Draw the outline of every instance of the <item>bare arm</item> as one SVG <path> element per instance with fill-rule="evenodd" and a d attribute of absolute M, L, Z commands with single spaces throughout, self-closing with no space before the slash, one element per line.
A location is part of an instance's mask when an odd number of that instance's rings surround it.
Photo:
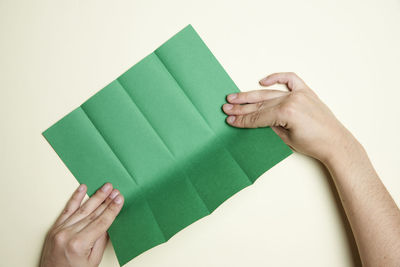
<path fill-rule="evenodd" d="M 359 251 L 362 262 L 364 266 L 400 266 L 400 214 L 398 208 L 376 173 L 363 147 L 355 140 L 350 140 L 347 145 L 337 150 L 324 164 L 332 175 L 342 203 L 350 223 Z"/>
<path fill-rule="evenodd" d="M 233 126 L 243 128 L 253 128 L 269 126 L 290 146 L 297 151 L 320 160 L 327 168 L 331 174 L 337 189 L 357 243 L 361 259 L 364 266 L 400 266 L 400 211 L 377 175 L 365 151 L 361 145 L 352 135 L 335 117 L 310 88 L 295 73 L 277 73 L 268 76 L 260 81 L 261 85 L 268 86 L 278 83 L 287 85 L 289 92 L 274 90 L 259 90 L 234 94 L 227 96 L 228 103 L 222 107 L 227 116 L 227 123 Z"/>

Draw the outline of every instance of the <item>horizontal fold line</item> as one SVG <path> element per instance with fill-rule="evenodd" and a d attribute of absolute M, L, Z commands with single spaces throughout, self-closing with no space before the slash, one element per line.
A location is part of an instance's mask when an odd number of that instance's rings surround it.
<path fill-rule="evenodd" d="M 140 108 L 134 101 L 130 94 L 127 91 L 122 82 L 117 79 L 117 80 L 121 86 L 125 91 L 127 93 L 131 100 L 136 106 L 146 120 L 153 130 L 157 135 L 169 152 L 172 156 L 175 163 L 177 163 L 176 159 L 173 153 L 164 141 L 160 134 L 157 131 L 150 122 L 146 115 L 144 113 Z M 193 184 L 186 171 L 182 168 L 181 169 L 182 173 L 185 175 L 185 179 L 189 181 L 191 185 L 197 194 L 203 205 L 210 215 L 210 213 L 211 213 L 208 207 L 198 192 L 196 187 Z M 164 67 L 167 71 L 167 72 L 171 74 L 162 62 L 160 60 L 160 62 Z M 175 78 L 171 75 L 171 76 L 175 82 L 176 82 Z M 159 58 L 155 52 L 154 53 L 158 59 Z M 190 100 L 186 95 L 186 94 L 184 95 Z M 209 128 L 207 121 L 206 123 Z M 195 107 L 197 111 L 198 112 L 197 108 Z M 179 89 L 180 87 L 178 83 Z M 212 129 L 210 129 L 212 133 Z M 194 107 L 193 103 L 192 104 Z"/>
<path fill-rule="evenodd" d="M 199 109 L 192 100 L 187 94 L 183 87 L 169 69 L 165 63 L 158 54 L 157 51 L 154 51 L 155 56 L 156 55 L 160 62 L 164 67 L 170 75 L 181 90 L 184 94 L 187 99 L 189 100 L 196 110 L 197 112 L 202 118 L 210 130 L 217 140 L 223 144 L 224 144 L 224 147 L 234 161 L 239 167 L 247 177 L 248 180 L 252 183 L 253 183 L 250 178 L 248 174 L 237 161 L 229 149 L 226 147 L 224 142 L 222 142 L 220 138 L 215 132 L 210 125 L 210 124 L 205 117 L 200 111 Z"/>
<path fill-rule="evenodd" d="M 116 157 L 120 163 L 121 165 L 128 174 L 137 185 L 138 185 L 137 181 L 135 179 L 131 173 L 130 173 L 121 160 L 118 156 L 114 151 L 110 145 L 106 140 L 102 134 L 96 126 L 88 114 L 83 107 L 82 105 L 81 108 L 88 118 L 89 120 L 97 131 L 98 131 L 101 136 L 112 152 Z M 149 208 L 154 220 L 158 227 L 165 241 L 166 239 L 167 241 L 165 234 L 159 224 L 149 203 L 145 195 L 143 193 L 142 195 L 143 197 L 146 201 L 147 205 Z"/>
<path fill-rule="evenodd" d="M 121 81 L 120 81 L 118 77 L 116 80 L 120 85 L 125 93 L 127 94 L 133 105 L 135 105 L 141 114 L 153 131 L 157 136 L 159 138 L 163 145 L 171 156 L 174 162 L 176 162 L 175 156 L 174 155 L 160 135 L 150 122 L 146 115 L 144 113 L 140 108 L 134 101 L 132 97 L 128 92 Z M 154 220 L 158 227 L 164 238 L 165 242 L 167 241 L 166 235 L 163 230 L 158 221 L 154 211 L 149 202 L 146 195 L 144 193 L 143 196 L 146 201 Z"/>

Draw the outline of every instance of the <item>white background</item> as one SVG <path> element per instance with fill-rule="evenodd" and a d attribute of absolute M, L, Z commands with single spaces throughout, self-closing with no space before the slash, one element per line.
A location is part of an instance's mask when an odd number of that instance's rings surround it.
<path fill-rule="evenodd" d="M 0 0 L 0 230 L 0 266 L 36 266 L 45 234 L 78 183 L 41 135 L 43 131 L 145 56 L 190 22 L 242 91 L 260 88 L 257 82 L 266 74 L 282 71 L 293 71 L 299 74 L 331 108 L 338 117 L 354 134 L 366 148 L 380 176 L 398 204 L 400 200 L 399 114 L 400 78 L 400 0 L 374 1 L 311 1 L 225 1 L 153 0 L 131 1 L 78 0 L 64 1 L 48 0 Z M 351 234 L 329 177 L 319 163 L 302 155 L 294 154 L 267 172 L 252 186 L 242 191 L 227 201 L 212 214 L 183 230 L 166 243 L 148 251 L 131 261 L 127 266 L 208 266 L 357 266 L 359 261 Z M 118 266 L 111 244 L 106 250 L 102 266 Z"/>

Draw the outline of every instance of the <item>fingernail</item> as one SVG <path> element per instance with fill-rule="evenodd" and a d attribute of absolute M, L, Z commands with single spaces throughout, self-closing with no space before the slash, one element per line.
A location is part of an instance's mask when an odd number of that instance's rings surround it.
<path fill-rule="evenodd" d="M 227 122 L 229 123 L 233 123 L 235 120 L 235 116 L 230 116 L 227 118 Z"/>
<path fill-rule="evenodd" d="M 85 184 L 81 184 L 78 188 L 79 193 L 80 192 L 83 192 L 85 188 Z"/>
<path fill-rule="evenodd" d="M 109 183 L 107 183 L 103 185 L 102 190 L 103 192 L 107 192 L 111 187 L 111 184 Z"/>
<path fill-rule="evenodd" d="M 117 196 L 114 200 L 115 203 L 120 204 L 122 201 L 122 197 L 121 196 Z"/>
<path fill-rule="evenodd" d="M 234 94 L 228 95 L 228 100 L 233 100 L 237 98 L 237 94 L 236 93 Z"/>
<path fill-rule="evenodd" d="M 115 191 L 114 189 L 110 195 L 110 198 L 113 199 L 119 194 L 118 190 L 115 189 Z"/>
<path fill-rule="evenodd" d="M 224 107 L 225 110 L 231 110 L 233 107 L 233 105 L 231 104 L 225 104 Z"/>

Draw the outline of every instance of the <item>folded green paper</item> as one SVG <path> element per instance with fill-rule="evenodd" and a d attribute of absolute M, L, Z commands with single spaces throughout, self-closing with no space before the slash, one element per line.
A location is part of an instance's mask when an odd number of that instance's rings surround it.
<path fill-rule="evenodd" d="M 192 27 L 189 25 L 157 49 L 44 132 L 45 137 L 79 182 L 87 184 L 89 196 L 106 182 L 111 182 L 125 197 L 124 207 L 110 228 L 109 234 L 120 264 L 124 264 L 141 253 L 166 241 L 176 233 L 193 222 L 209 214 L 229 197 L 252 183 L 264 172 L 289 155 L 291 151 L 270 128 L 240 129 L 231 127 L 224 122 L 226 116 L 221 109 L 227 94 L 240 91 Z"/>

